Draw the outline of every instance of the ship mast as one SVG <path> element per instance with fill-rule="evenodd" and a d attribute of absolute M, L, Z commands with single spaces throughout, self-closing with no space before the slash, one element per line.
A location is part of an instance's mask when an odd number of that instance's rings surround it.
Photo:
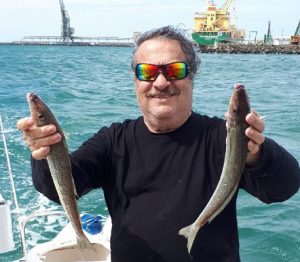
<path fill-rule="evenodd" d="M 227 0 L 223 7 L 224 10 L 228 11 L 228 10 L 231 5 L 233 1 L 234 0 Z"/>
<path fill-rule="evenodd" d="M 59 0 L 60 4 L 62 19 L 62 23 L 61 36 L 63 40 L 63 42 L 69 42 L 74 40 L 73 37 L 74 32 L 74 28 L 70 27 L 70 19 L 67 11 L 65 8 L 65 6 L 63 0 Z"/>

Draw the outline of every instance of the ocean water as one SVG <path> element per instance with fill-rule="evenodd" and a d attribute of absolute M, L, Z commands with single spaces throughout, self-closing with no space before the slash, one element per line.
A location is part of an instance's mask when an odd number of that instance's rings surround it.
<path fill-rule="evenodd" d="M 140 115 L 134 92 L 132 71 L 130 70 L 131 48 L 105 47 L 74 47 L 0 46 L 0 112 L 4 125 L 21 217 L 25 217 L 37 211 L 54 210 L 61 210 L 61 207 L 51 202 L 37 192 L 32 185 L 29 157 L 30 153 L 16 128 L 16 120 L 29 115 L 26 93 L 34 91 L 40 95 L 52 109 L 66 133 L 70 151 L 74 150 L 86 139 L 104 125 Z M 224 117 L 234 82 L 243 82 L 247 88 L 252 107 L 265 117 L 266 126 L 265 135 L 275 140 L 300 160 L 300 56 L 286 55 L 248 55 L 200 54 L 202 62 L 200 71 L 195 80 L 194 91 L 194 111 L 209 115 Z M 262 203 L 245 192 L 240 190 L 238 200 L 238 214 L 241 260 L 248 262 L 261 262 L 300 261 L 300 192 L 286 202 L 267 205 Z M 57 217 L 35 219 L 26 226 L 27 246 L 28 250 L 38 243 L 49 240 L 55 236 L 67 222 L 65 218 Z M 101 190 L 94 190 L 79 200 L 80 212 L 98 213 L 108 215 Z M 13 200 L 2 140 L 0 137 L 0 191 L 6 200 Z M 15 206 L 12 205 L 13 215 L 14 237 L 16 247 L 14 251 L 0 255 L 0 261 L 14 261 L 22 256 L 19 231 Z"/>

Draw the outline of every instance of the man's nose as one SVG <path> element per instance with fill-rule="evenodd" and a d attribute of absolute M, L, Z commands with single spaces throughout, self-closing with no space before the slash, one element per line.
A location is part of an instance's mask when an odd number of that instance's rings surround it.
<path fill-rule="evenodd" d="M 159 74 L 156 79 L 153 83 L 153 87 L 154 86 L 159 89 L 163 89 L 167 87 L 169 85 L 169 81 L 166 78 L 162 72 L 159 72 Z"/>

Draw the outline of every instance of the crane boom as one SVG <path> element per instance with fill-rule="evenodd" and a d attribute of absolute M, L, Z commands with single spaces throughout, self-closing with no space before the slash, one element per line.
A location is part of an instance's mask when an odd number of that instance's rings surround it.
<path fill-rule="evenodd" d="M 61 36 L 64 42 L 74 41 L 73 40 L 74 28 L 70 27 L 70 19 L 67 11 L 65 8 L 65 6 L 63 0 L 59 0 L 60 4 L 62 19 L 62 23 Z"/>
<path fill-rule="evenodd" d="M 63 0 L 59 0 L 61 9 L 63 13 L 63 10 L 65 10 L 65 6 Z"/>
<path fill-rule="evenodd" d="M 300 19 L 294 35 L 296 36 L 300 36 Z"/>
<path fill-rule="evenodd" d="M 228 10 L 231 5 L 233 1 L 234 0 L 227 0 L 223 7 L 223 10 L 224 8 L 227 12 Z"/>

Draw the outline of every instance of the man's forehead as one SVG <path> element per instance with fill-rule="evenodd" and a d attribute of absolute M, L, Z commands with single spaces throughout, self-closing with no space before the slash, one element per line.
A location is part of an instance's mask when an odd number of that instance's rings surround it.
<path fill-rule="evenodd" d="M 173 46 L 175 48 L 181 48 L 179 41 L 177 40 L 164 37 L 156 37 L 158 38 L 154 38 L 146 40 L 140 45 L 139 50 L 146 47 L 151 47 L 162 46 L 160 47 L 167 45 Z"/>
<path fill-rule="evenodd" d="M 136 53 L 136 57 L 138 61 L 150 63 L 153 61 L 143 61 L 150 59 L 150 60 L 169 59 L 176 61 L 181 60 L 185 60 L 185 54 L 182 49 L 180 44 L 177 40 L 165 38 L 153 38 L 155 39 L 151 39 L 147 40 L 141 44 Z M 171 61 L 167 61 L 165 62 L 169 62 Z"/>

